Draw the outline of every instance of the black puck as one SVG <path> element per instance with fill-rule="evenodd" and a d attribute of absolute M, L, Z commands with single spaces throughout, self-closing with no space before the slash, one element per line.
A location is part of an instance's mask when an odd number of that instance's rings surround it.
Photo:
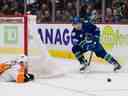
<path fill-rule="evenodd" d="M 107 81 L 110 82 L 112 81 L 111 78 L 108 78 Z"/>

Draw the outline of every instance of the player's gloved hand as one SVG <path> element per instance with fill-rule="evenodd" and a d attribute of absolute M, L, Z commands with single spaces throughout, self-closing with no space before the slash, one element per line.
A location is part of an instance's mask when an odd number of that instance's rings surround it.
<path fill-rule="evenodd" d="M 96 44 L 96 42 L 94 42 L 89 45 L 88 46 L 88 50 L 91 50 L 95 48 Z"/>
<path fill-rule="evenodd" d="M 27 73 L 26 75 L 25 73 L 25 80 L 24 81 L 26 82 L 34 80 L 34 75 L 32 74 Z"/>
<path fill-rule="evenodd" d="M 85 50 L 92 50 L 94 47 L 95 49 L 96 43 L 97 42 L 93 43 L 95 42 L 91 43 L 85 43 L 82 45 L 80 47 Z"/>

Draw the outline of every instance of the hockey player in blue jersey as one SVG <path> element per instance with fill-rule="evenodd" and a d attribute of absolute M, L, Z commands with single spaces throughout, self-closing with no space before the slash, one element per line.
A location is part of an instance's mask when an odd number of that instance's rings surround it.
<path fill-rule="evenodd" d="M 88 65 L 88 64 L 87 60 L 83 57 L 84 52 L 91 51 L 95 53 L 97 57 L 103 58 L 104 59 L 111 64 L 114 65 L 114 69 L 112 70 L 116 71 L 120 69 L 121 69 L 121 65 L 109 54 L 106 51 L 103 47 L 100 42 L 100 31 L 98 27 L 91 23 L 87 21 L 85 21 L 81 22 L 80 17 L 76 16 L 75 16 L 72 21 L 73 30 L 71 35 L 73 43 L 72 52 L 73 52 L 80 63 L 80 72 L 84 72 Z"/>

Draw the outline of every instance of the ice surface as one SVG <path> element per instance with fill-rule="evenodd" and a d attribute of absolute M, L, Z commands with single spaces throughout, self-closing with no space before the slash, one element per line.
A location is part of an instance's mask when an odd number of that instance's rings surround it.
<path fill-rule="evenodd" d="M 34 81 L 22 84 L 8 83 L 0 83 L 0 88 L 1 96 L 128 96 L 128 83 L 127 85 L 128 79 L 128 73 L 126 72 L 121 72 L 115 73 L 111 71 L 113 67 L 111 67 L 113 66 L 108 64 L 104 65 L 92 64 L 90 67 L 90 72 L 82 74 L 80 74 L 78 70 L 79 68 L 78 62 L 76 61 L 72 61 L 59 59 L 59 60 L 56 61 L 60 63 L 60 65 L 63 65 L 64 73 L 65 74 L 56 77 L 50 78 L 43 78 L 37 79 Z M 107 78 L 111 78 L 112 80 L 111 82 L 107 82 Z M 101 67 L 100 71 L 98 68 L 97 68 L 95 67 Z"/>

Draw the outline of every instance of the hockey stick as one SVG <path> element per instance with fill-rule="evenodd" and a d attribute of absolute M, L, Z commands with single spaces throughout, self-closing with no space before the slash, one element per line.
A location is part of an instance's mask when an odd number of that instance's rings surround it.
<path fill-rule="evenodd" d="M 88 67 L 90 64 L 92 59 L 93 53 L 93 51 L 91 51 L 88 63 Z"/>
<path fill-rule="evenodd" d="M 92 59 L 93 53 L 93 51 L 91 51 L 88 63 L 88 67 L 90 64 Z M 94 45 L 94 42 L 93 43 Z"/>

